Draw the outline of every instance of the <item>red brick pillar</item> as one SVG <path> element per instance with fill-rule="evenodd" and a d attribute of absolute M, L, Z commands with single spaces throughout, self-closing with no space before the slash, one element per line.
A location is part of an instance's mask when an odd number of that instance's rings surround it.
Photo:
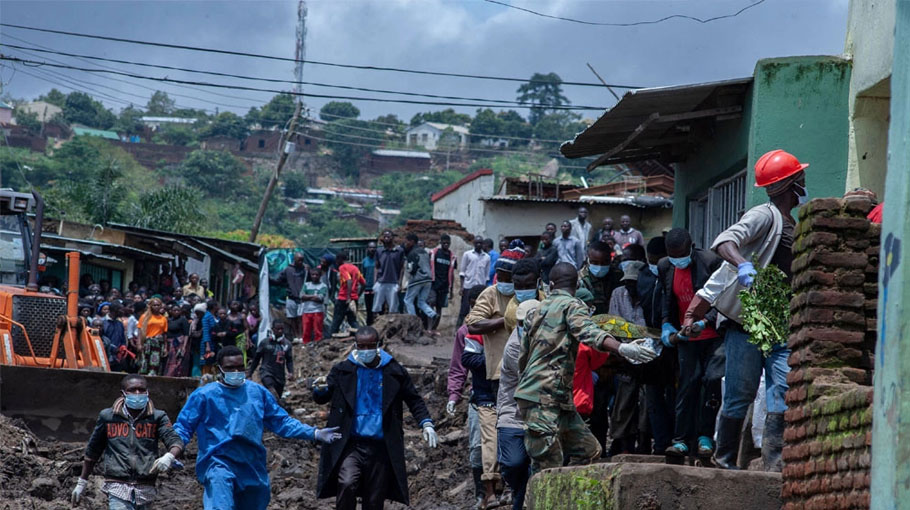
<path fill-rule="evenodd" d="M 865 217 L 872 208 L 871 201 L 863 198 L 839 199 L 815 199 L 801 209 L 794 247 L 792 312 L 789 345 L 791 350 L 787 400 L 782 496 L 787 510 L 817 510 L 864 509 L 869 507 L 871 425 L 872 417 L 872 374 L 876 329 L 877 284 L 880 226 L 871 224 Z"/>

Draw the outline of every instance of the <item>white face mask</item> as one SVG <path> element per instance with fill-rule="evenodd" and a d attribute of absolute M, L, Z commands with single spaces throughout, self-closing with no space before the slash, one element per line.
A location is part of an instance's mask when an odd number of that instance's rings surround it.
<path fill-rule="evenodd" d="M 793 184 L 797 189 L 793 191 L 796 195 L 798 200 L 798 204 L 801 206 L 807 203 L 809 199 L 808 198 L 807 190 L 805 187 L 798 184 Z"/>

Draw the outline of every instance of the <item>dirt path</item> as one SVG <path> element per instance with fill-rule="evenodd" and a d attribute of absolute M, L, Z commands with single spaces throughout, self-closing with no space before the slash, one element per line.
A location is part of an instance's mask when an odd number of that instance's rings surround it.
<path fill-rule="evenodd" d="M 465 431 L 465 403 L 461 404 L 455 419 L 444 414 L 446 400 L 445 387 L 452 336 L 450 332 L 435 338 L 423 335 L 408 316 L 392 316 L 382 320 L 377 329 L 390 333 L 386 347 L 407 367 L 437 426 L 440 444 L 434 451 L 426 447 L 419 427 L 405 410 L 405 452 L 412 509 L 468 509 L 474 497 L 470 471 L 467 467 L 467 435 Z M 69 508 L 69 496 L 80 471 L 84 443 L 45 442 L 35 438 L 19 424 L 0 416 L 0 501 L 8 505 L 3 508 L 54 509 Z M 334 509 L 333 499 L 316 500 L 315 495 L 319 449 L 308 442 L 284 439 L 267 432 L 263 441 L 268 451 L 268 466 L 272 481 L 272 500 L 269 509 Z M 290 393 L 285 406 L 295 417 L 309 424 L 325 426 L 327 406 L 318 406 L 311 399 L 309 385 L 313 378 L 327 374 L 332 365 L 342 359 L 352 344 L 349 340 L 325 340 L 309 347 L 295 346 L 295 362 L 298 379 L 287 386 Z M 184 470 L 167 474 L 159 479 L 159 501 L 153 506 L 163 510 L 201 510 L 202 490 L 193 473 L 195 453 L 195 440 L 187 450 Z M 106 508 L 106 500 L 100 489 L 103 481 L 97 469 L 85 493 L 83 508 Z M 386 509 L 401 509 L 403 505 L 387 504 Z M 112 401 L 117 389 L 111 388 Z"/>

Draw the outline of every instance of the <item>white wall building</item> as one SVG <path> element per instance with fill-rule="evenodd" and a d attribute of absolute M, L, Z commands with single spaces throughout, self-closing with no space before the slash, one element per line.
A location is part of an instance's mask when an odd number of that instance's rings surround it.
<path fill-rule="evenodd" d="M 417 126 L 409 128 L 406 132 L 408 146 L 416 146 L 423 147 L 428 150 L 436 150 L 440 137 L 449 127 L 453 131 L 455 136 L 459 138 L 459 147 L 464 147 L 468 144 L 470 132 L 467 127 L 438 123 L 426 122 Z"/>
<path fill-rule="evenodd" d="M 42 101 L 35 101 L 25 104 L 20 107 L 22 111 L 36 114 L 38 121 L 44 123 L 48 122 L 57 114 L 62 113 L 62 109 L 55 105 Z"/>

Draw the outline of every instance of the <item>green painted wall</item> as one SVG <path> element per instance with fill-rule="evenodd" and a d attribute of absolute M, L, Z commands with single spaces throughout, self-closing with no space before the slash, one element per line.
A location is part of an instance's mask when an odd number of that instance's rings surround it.
<path fill-rule="evenodd" d="M 754 182 L 754 163 L 767 151 L 780 148 L 792 153 L 802 162 L 811 163 L 806 173 L 809 198 L 842 196 L 846 182 L 848 150 L 849 116 L 848 106 L 851 65 L 849 61 L 838 57 L 824 56 L 804 56 L 760 60 L 756 65 L 752 93 L 752 115 L 749 130 L 748 155 L 749 182 Z M 749 207 L 765 202 L 768 196 L 762 191 L 749 187 L 746 203 Z"/>
<path fill-rule="evenodd" d="M 748 146 L 748 129 L 752 113 L 751 88 L 746 94 L 742 118 L 717 122 L 711 132 L 692 132 L 692 139 L 699 141 L 698 149 L 683 162 L 677 164 L 674 189 L 673 227 L 687 227 L 689 200 L 697 197 L 705 192 L 707 188 L 718 181 L 731 176 L 743 170 L 747 162 Z"/>

